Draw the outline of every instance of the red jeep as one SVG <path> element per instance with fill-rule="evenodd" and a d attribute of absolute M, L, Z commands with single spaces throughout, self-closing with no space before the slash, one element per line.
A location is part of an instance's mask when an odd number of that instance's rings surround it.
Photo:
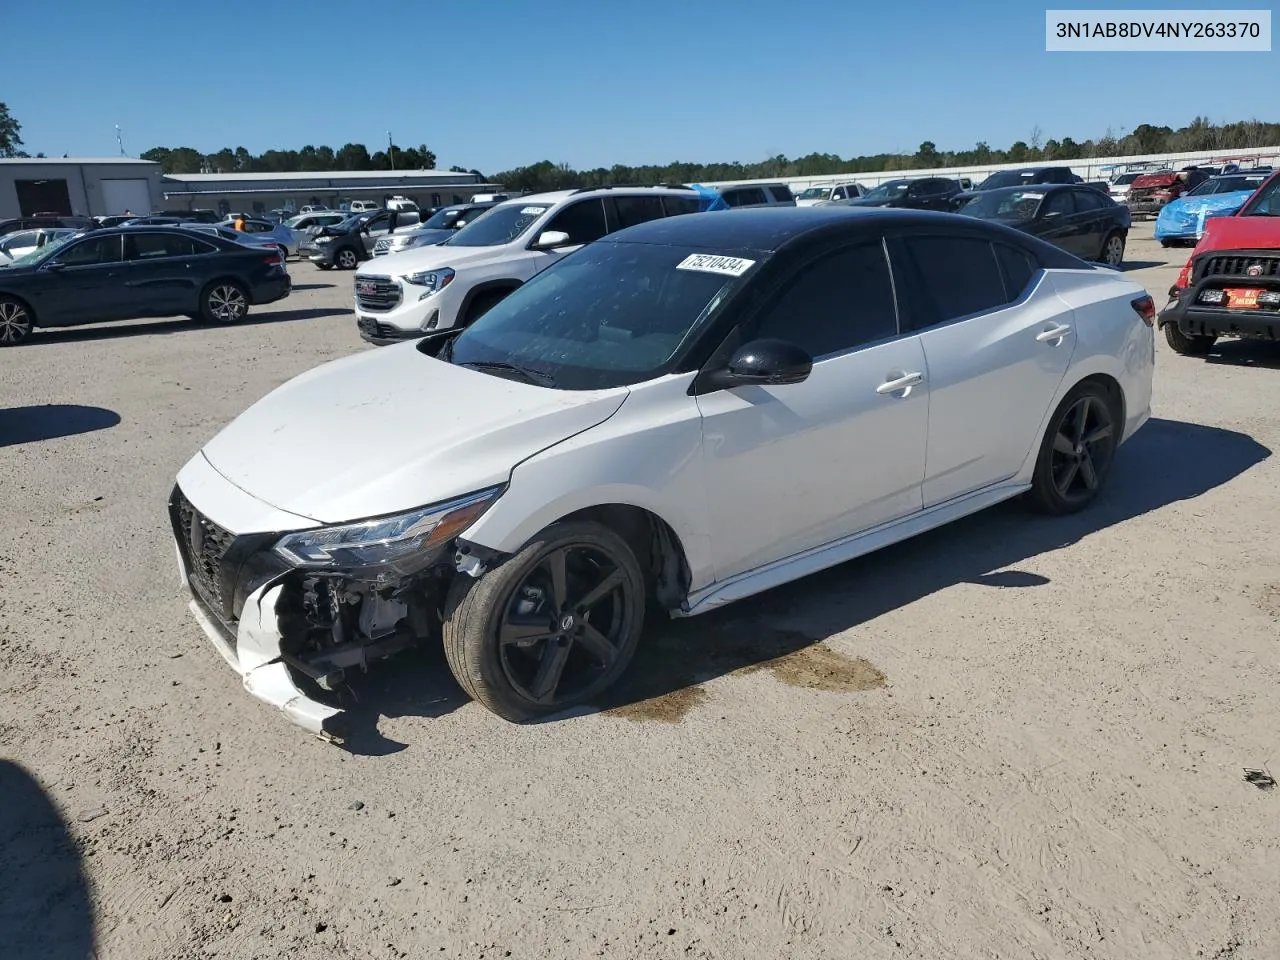
<path fill-rule="evenodd" d="M 1205 232 L 1170 290 L 1170 300 L 1157 319 L 1172 350 L 1182 355 L 1206 355 L 1220 335 L 1280 341 L 1280 171 L 1265 180 L 1236 215 L 1211 218 L 1205 223 Z"/>

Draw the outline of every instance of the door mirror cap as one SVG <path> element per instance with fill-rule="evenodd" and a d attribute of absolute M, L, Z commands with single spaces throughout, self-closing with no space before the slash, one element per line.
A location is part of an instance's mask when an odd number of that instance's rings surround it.
<path fill-rule="evenodd" d="M 537 238 L 532 246 L 533 249 L 542 250 L 548 250 L 571 245 L 571 239 L 568 233 L 561 231 L 543 231 Z"/>
<path fill-rule="evenodd" d="M 733 354 L 725 370 L 719 372 L 715 378 L 715 385 L 725 388 L 753 385 L 783 385 L 799 383 L 807 379 L 811 373 L 813 362 L 812 357 L 802 348 L 790 342 L 774 339 L 757 339 L 742 346 Z"/>

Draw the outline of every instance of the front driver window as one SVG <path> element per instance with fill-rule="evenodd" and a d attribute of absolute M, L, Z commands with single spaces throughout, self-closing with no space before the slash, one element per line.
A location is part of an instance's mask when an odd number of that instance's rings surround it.
<path fill-rule="evenodd" d="M 1259 193 L 1255 200 L 1241 211 L 1240 216 L 1280 216 L 1280 176 L 1277 176 Z"/>
<path fill-rule="evenodd" d="M 592 199 L 576 203 L 561 211 L 546 225 L 543 232 L 552 231 L 560 231 L 568 234 L 571 244 L 586 244 L 603 237 L 607 233 L 603 202 L 599 199 Z"/>
<path fill-rule="evenodd" d="M 68 266 L 86 266 L 113 263 L 122 261 L 122 235 L 93 237 L 67 247 L 56 258 L 58 262 Z"/>
<path fill-rule="evenodd" d="M 896 335 L 898 331 L 895 303 L 889 269 L 882 244 L 877 241 L 855 245 L 826 255 L 802 271 L 767 310 L 753 337 L 785 340 L 800 346 L 816 359 Z"/>

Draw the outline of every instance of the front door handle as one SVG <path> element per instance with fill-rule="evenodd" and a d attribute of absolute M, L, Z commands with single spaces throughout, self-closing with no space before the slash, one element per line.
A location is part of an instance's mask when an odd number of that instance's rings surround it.
<path fill-rule="evenodd" d="M 883 383 L 876 388 L 877 394 L 886 395 L 903 392 L 924 382 L 924 375 L 920 372 L 912 372 Z"/>
<path fill-rule="evenodd" d="M 1060 325 L 1044 330 L 1036 335 L 1036 340 L 1042 343 L 1060 341 L 1071 332 L 1071 326 L 1067 325 Z"/>

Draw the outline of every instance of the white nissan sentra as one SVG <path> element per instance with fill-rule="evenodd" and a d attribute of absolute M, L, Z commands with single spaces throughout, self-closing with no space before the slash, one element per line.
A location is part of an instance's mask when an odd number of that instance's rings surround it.
<path fill-rule="evenodd" d="M 623 674 L 640 640 L 648 599 L 677 616 L 697 615 L 1021 495 L 1041 512 L 1067 513 L 1089 505 L 1106 482 L 1117 448 L 1148 420 L 1154 359 L 1153 301 L 1125 277 L 999 225 L 944 214 L 827 208 L 744 210 L 679 216 L 634 226 L 582 248 L 526 283 L 469 327 L 327 363 L 284 384 L 228 425 L 180 471 L 169 509 L 194 615 L 249 691 L 318 736 L 342 739 L 342 714 L 331 694 L 347 672 L 420 642 L 443 642 L 448 664 L 466 693 L 503 718 L 519 722 L 594 701 Z"/>

